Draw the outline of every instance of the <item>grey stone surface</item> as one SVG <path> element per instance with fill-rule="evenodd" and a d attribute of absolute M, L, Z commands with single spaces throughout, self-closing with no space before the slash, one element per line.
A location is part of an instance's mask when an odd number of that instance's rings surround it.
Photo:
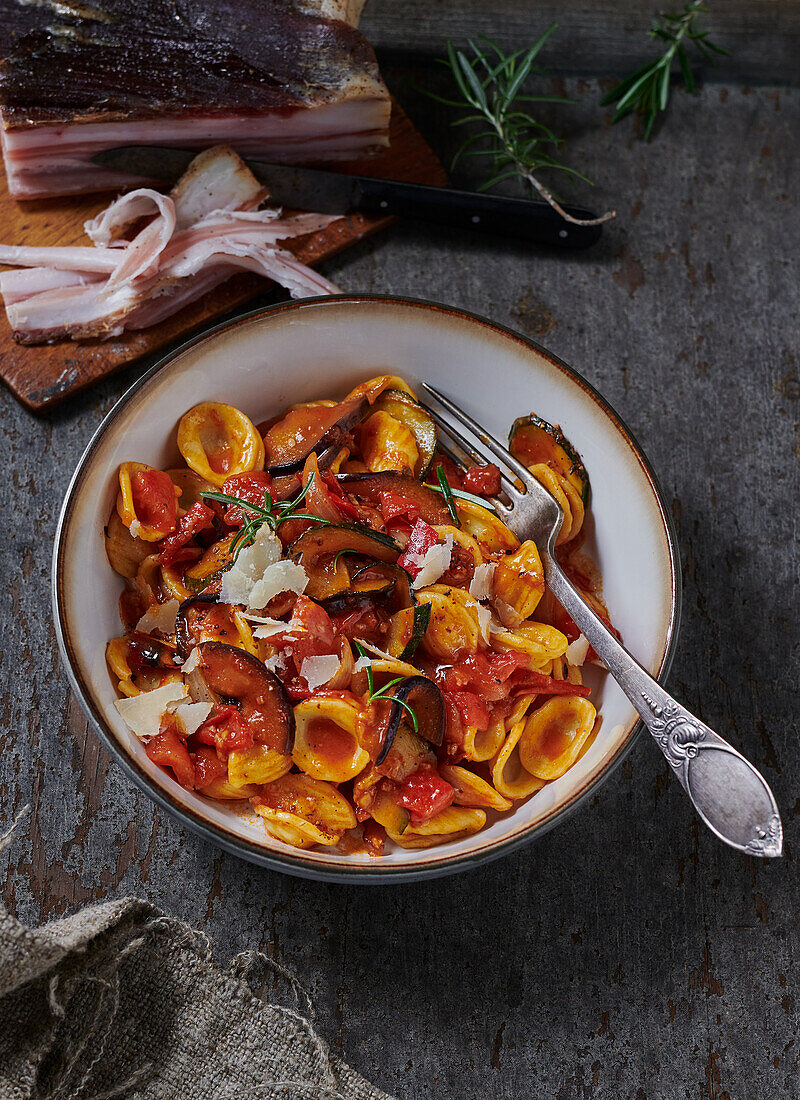
<path fill-rule="evenodd" d="M 606 129 L 595 83 L 570 81 L 579 103 L 563 117 L 572 139 L 568 158 L 601 183 L 573 195 L 620 211 L 600 246 L 587 255 L 559 256 L 407 225 L 338 259 L 327 271 L 344 289 L 434 297 L 520 328 L 577 367 L 616 406 L 650 455 L 677 522 L 685 581 L 681 643 L 669 684 L 677 695 L 746 752 L 772 783 L 785 819 L 786 859 L 766 865 L 723 848 L 698 825 L 659 752 L 644 739 L 588 806 L 534 846 L 460 878 L 382 889 L 314 884 L 260 870 L 221 853 L 175 824 L 126 781 L 87 729 L 59 666 L 50 615 L 49 564 L 57 508 L 74 465 L 95 426 L 135 373 L 121 374 L 41 421 L 0 392 L 2 711 L 0 807 L 6 820 L 26 801 L 33 805 L 29 829 L 1 859 L 4 901 L 26 922 L 49 919 L 90 901 L 137 893 L 210 934 L 222 956 L 258 947 L 295 970 L 316 1001 L 320 1029 L 347 1061 L 385 1089 L 409 1100 L 525 1100 L 530 1097 L 560 1100 L 763 1100 L 799 1096 L 796 940 L 798 888 L 793 859 L 798 830 L 797 500 L 800 488 L 797 155 L 800 91 L 710 85 L 698 101 L 678 95 L 666 124 L 649 147 L 634 138 L 631 124 Z M 411 72 L 393 71 L 390 82 L 440 149 L 451 140 L 441 117 L 410 90 Z"/>

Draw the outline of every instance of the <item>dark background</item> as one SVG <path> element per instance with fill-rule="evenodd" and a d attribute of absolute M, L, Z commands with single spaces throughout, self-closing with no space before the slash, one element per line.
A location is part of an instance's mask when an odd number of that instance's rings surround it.
<path fill-rule="evenodd" d="M 603 7 L 588 1 L 557 13 L 562 28 L 543 59 L 559 76 L 543 85 L 573 94 L 578 102 L 552 116 L 569 140 L 564 158 L 598 183 L 562 188 L 567 196 L 619 215 L 588 255 L 561 256 L 405 224 L 341 257 L 325 270 L 345 290 L 435 297 L 521 329 L 581 371 L 620 411 L 653 461 L 677 524 L 685 583 L 682 636 L 669 687 L 752 759 L 774 787 L 786 829 L 786 858 L 766 864 L 727 850 L 699 826 L 659 752 L 645 737 L 590 804 L 540 842 L 484 869 L 441 881 L 381 889 L 308 883 L 256 868 L 219 852 L 164 816 L 122 776 L 87 727 L 60 667 L 50 613 L 49 567 L 56 514 L 70 474 L 98 421 L 139 371 L 123 373 L 45 419 L 35 419 L 0 391 L 0 496 L 5 529 L 0 544 L 1 724 L 0 809 L 5 820 L 30 802 L 30 821 L 1 861 L 6 905 L 27 922 L 45 921 L 94 900 L 137 893 L 210 934 L 221 958 L 254 947 L 290 966 L 314 997 L 320 1029 L 338 1053 L 382 1087 L 409 1100 L 551 1097 L 557 1100 L 795 1099 L 799 1094 L 795 950 L 799 894 L 793 859 L 798 830 L 797 498 L 800 487 L 797 151 L 799 128 L 800 4 L 719 2 L 708 22 L 735 52 L 693 98 L 678 91 L 652 145 L 641 144 L 630 120 L 612 129 L 598 100 L 607 83 L 586 76 L 638 65 L 652 53 L 643 32 L 653 12 L 632 0 Z M 363 26 L 379 46 L 389 84 L 438 151 L 453 149 L 446 115 L 413 90 L 437 80 L 431 59 L 446 37 L 491 30 L 504 42 L 531 43 L 556 12 L 556 4 L 375 0 Z"/>

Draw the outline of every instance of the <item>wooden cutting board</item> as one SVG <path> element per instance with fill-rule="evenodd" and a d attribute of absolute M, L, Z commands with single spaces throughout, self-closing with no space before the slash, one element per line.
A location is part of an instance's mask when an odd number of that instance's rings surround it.
<path fill-rule="evenodd" d="M 51 345 L 25 346 L 15 342 L 4 313 L 0 310 L 0 376 L 20 401 L 33 412 L 43 412 L 101 378 L 149 354 L 192 335 L 244 303 L 267 292 L 272 284 L 256 275 L 239 274 L 169 319 L 145 331 L 128 333 L 108 341 L 59 342 Z M 4 176 L 0 181 L 0 231 L 3 243 L 38 246 L 88 244 L 82 224 L 110 203 L 110 194 L 17 203 L 9 196 Z M 393 104 L 389 147 L 375 158 L 344 164 L 337 170 L 377 177 L 443 186 L 447 176 L 439 160 L 397 103 Z M 393 218 L 353 214 L 302 240 L 282 244 L 304 262 L 312 265 L 328 258 L 394 222 Z"/>

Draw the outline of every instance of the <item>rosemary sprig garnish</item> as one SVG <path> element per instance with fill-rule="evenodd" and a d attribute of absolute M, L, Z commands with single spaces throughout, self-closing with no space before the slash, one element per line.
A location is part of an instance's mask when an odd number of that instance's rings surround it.
<path fill-rule="evenodd" d="M 347 553 L 359 553 L 359 550 L 349 550 L 340 550 L 339 552 L 333 560 L 333 569 L 336 569 L 342 554 Z"/>
<path fill-rule="evenodd" d="M 205 500 L 213 500 L 226 505 L 239 507 L 243 515 L 243 525 L 231 543 L 230 548 L 233 563 L 235 563 L 242 549 L 253 542 L 258 531 L 266 523 L 275 533 L 280 524 L 289 518 L 310 520 L 322 525 L 330 525 L 328 521 L 317 515 L 295 511 L 307 495 L 314 481 L 315 473 L 312 473 L 306 485 L 292 501 L 274 502 L 268 488 L 264 492 L 264 503 L 263 507 L 238 497 L 223 493 L 212 491 L 201 492 L 201 497 Z"/>
<path fill-rule="evenodd" d="M 633 111 L 640 114 L 644 122 L 644 140 L 649 140 L 657 117 L 668 105 L 673 61 L 677 58 L 683 84 L 687 92 L 694 93 L 696 85 L 685 43 L 690 41 L 705 59 L 715 62 L 715 55 L 729 54 L 728 50 L 711 41 L 708 31 L 699 31 L 696 25 L 697 17 L 708 10 L 702 0 L 691 0 L 680 12 L 662 12 L 663 24 L 656 19 L 648 32 L 650 37 L 665 44 L 666 48 L 660 58 L 643 66 L 619 82 L 600 102 L 605 106 L 616 103 L 617 108 L 611 123 L 616 123 Z"/>
<path fill-rule="evenodd" d="M 440 60 L 451 72 L 460 98 L 452 99 L 421 89 L 431 98 L 450 106 L 467 109 L 469 113 L 454 121 L 453 126 L 477 123 L 481 126 L 463 142 L 453 158 L 453 167 L 462 156 L 488 157 L 494 173 L 477 190 L 485 190 L 507 178 L 521 179 L 537 192 L 566 221 L 579 225 L 599 224 L 614 217 L 616 212 L 610 211 L 595 219 L 576 219 L 565 211 L 553 194 L 538 178 L 538 172 L 544 168 L 563 172 L 592 184 L 586 176 L 555 159 L 553 152 L 561 143 L 552 130 L 521 108 L 520 104 L 541 102 L 566 103 L 571 101 L 557 95 L 521 95 L 523 85 L 530 74 L 547 75 L 543 69 L 533 64 L 544 45 L 556 28 L 555 23 L 543 33 L 531 48 L 507 54 L 492 40 L 484 36 L 468 40 L 471 56 L 448 41 L 446 49 L 447 57 Z M 489 142 L 486 148 L 473 147 L 481 140 Z"/>
<path fill-rule="evenodd" d="M 384 699 L 389 702 L 396 702 L 409 714 L 415 734 L 419 732 L 419 725 L 417 717 L 412 707 L 405 701 L 394 695 L 385 695 L 389 690 L 410 677 L 399 676 L 389 681 L 380 688 L 376 690 L 374 686 L 374 677 L 371 658 L 364 647 L 359 641 L 354 639 L 353 644 L 359 657 L 365 658 L 370 662 L 365 670 L 368 684 L 368 694 L 367 703 L 380 699 Z"/>
<path fill-rule="evenodd" d="M 491 502 L 474 494 L 451 487 L 448 485 L 451 495 L 456 499 L 470 502 L 491 510 L 492 506 Z M 436 492 L 444 493 L 440 485 L 436 485 L 426 482 L 426 487 L 431 489 Z"/>
<path fill-rule="evenodd" d="M 441 465 L 436 468 L 436 476 L 448 510 L 454 525 L 460 529 L 461 523 L 456 508 L 452 490 L 444 470 Z"/>

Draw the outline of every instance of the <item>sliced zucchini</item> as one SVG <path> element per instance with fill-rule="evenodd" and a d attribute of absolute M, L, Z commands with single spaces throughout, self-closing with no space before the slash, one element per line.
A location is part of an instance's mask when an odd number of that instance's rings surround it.
<path fill-rule="evenodd" d="M 219 591 L 222 575 L 232 565 L 232 557 L 230 553 L 230 547 L 236 533 L 235 532 L 221 541 L 215 543 L 206 550 L 201 559 L 188 569 L 184 575 L 183 582 L 185 586 L 191 593 L 195 594 L 205 591 Z"/>
<path fill-rule="evenodd" d="M 344 524 L 311 528 L 306 531 L 290 545 L 287 551 L 287 557 L 299 561 L 308 569 L 323 555 L 335 555 L 346 550 L 380 562 L 396 563 L 401 551 L 399 545 L 389 536 L 361 525 L 353 524 Z"/>
<path fill-rule="evenodd" d="M 288 430 L 286 439 L 281 438 L 279 433 L 280 421 L 269 430 L 266 437 L 273 453 L 278 452 L 282 460 L 265 467 L 271 476 L 278 477 L 301 473 L 309 454 L 316 451 L 319 469 L 325 469 L 331 464 L 339 451 L 347 434 L 363 419 L 366 402 L 357 400 L 345 402 L 341 405 L 314 409 L 319 421 L 320 434 L 311 444 L 295 429 Z M 271 440 L 270 433 L 275 437 Z"/>
<path fill-rule="evenodd" d="M 411 576 L 399 566 L 381 562 L 371 562 L 355 570 L 347 588 L 319 601 L 330 614 L 367 607 L 379 601 L 385 604 L 393 611 L 413 607 L 416 603 L 416 597 L 413 591 Z"/>
<path fill-rule="evenodd" d="M 289 546 L 286 556 L 301 563 L 309 578 L 306 595 L 323 603 L 329 611 L 360 606 L 363 602 L 363 592 L 371 588 L 386 593 L 391 592 L 395 583 L 393 577 L 376 584 L 362 584 L 358 599 L 347 599 L 354 591 L 342 558 L 336 559 L 345 549 L 374 562 L 395 564 L 400 553 L 400 547 L 388 536 L 363 526 L 353 524 L 310 528 Z M 332 604 L 328 601 L 339 601 L 342 605 Z"/>
<path fill-rule="evenodd" d="M 400 654 L 400 660 L 410 662 L 429 626 L 431 615 L 431 603 L 416 604 L 413 613 L 413 620 L 411 637 Z"/>
<path fill-rule="evenodd" d="M 437 431 L 435 423 L 429 413 L 406 392 L 398 390 L 386 390 L 380 396 L 369 412 L 383 411 L 389 414 L 410 430 L 415 439 L 419 455 L 419 460 L 414 471 L 415 477 L 420 478 L 427 472 L 433 460 L 437 444 Z"/>
<path fill-rule="evenodd" d="M 291 701 L 280 679 L 255 656 L 235 647 L 216 641 L 207 641 L 198 646 L 200 657 L 199 669 L 208 688 L 214 696 L 234 700 L 244 721 L 249 725 L 256 741 L 285 754 L 291 753 L 294 741 L 295 721 Z"/>
<path fill-rule="evenodd" d="M 412 710 L 416 719 L 418 737 L 438 747 L 443 743 L 446 720 L 444 701 L 441 691 L 433 681 L 421 675 L 405 679 L 391 695 L 386 697 L 391 706 L 381 749 L 376 760 L 376 765 L 382 764 L 392 747 L 399 729 L 413 723 L 410 717 L 408 707 Z"/>
<path fill-rule="evenodd" d="M 532 415 L 515 420 L 508 439 L 511 453 L 528 467 L 541 463 L 546 464 L 568 479 L 585 504 L 588 500 L 590 488 L 588 475 L 580 457 L 558 425 L 553 425 L 532 413 Z"/>

